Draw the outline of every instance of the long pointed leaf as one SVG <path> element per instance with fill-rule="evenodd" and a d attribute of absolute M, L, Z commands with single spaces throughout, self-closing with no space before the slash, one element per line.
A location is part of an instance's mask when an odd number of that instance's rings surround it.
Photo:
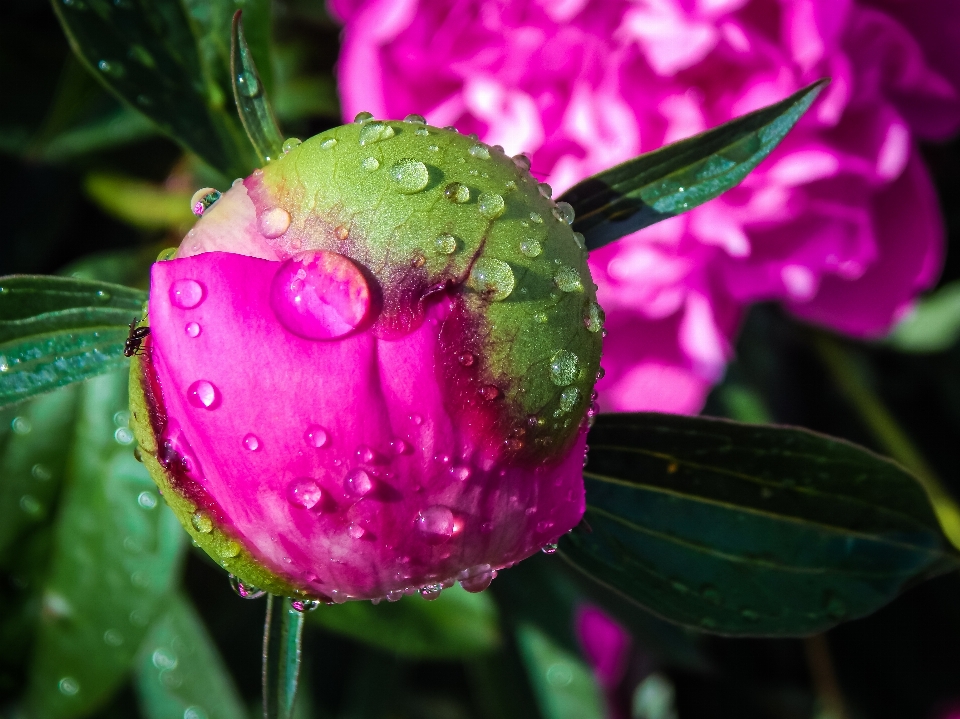
<path fill-rule="evenodd" d="M 899 466 L 852 444 L 798 429 L 745 425 L 721 420 L 641 413 L 599 416 L 589 436 L 590 460 L 585 473 L 588 503 L 585 526 L 562 539 L 561 552 L 575 566 L 669 620 L 715 632 L 751 635 L 804 635 L 873 612 L 911 584 L 960 565 L 941 532 L 927 497 L 917 482 Z"/>
<path fill-rule="evenodd" d="M 810 106 L 827 81 L 821 80 L 778 103 L 738 118 L 713 129 L 646 154 L 586 179 L 574 186 L 558 199 L 571 203 L 576 213 L 573 229 L 584 234 L 588 249 L 595 249 L 650 225 L 680 214 L 718 196 L 736 185 L 771 152 Z"/>
<path fill-rule="evenodd" d="M 233 17 L 231 52 L 231 77 L 233 94 L 241 121 L 253 146 L 260 158 L 265 162 L 278 158 L 282 151 L 283 138 L 265 91 L 264 86 L 245 38 L 241 17 L 242 11 L 238 10 Z"/>

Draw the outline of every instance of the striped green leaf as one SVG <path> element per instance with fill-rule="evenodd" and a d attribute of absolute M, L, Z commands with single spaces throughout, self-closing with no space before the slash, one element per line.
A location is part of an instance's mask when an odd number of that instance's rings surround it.
<path fill-rule="evenodd" d="M 738 184 L 773 150 L 810 106 L 827 82 L 822 79 L 778 103 L 735 119 L 711 130 L 643 155 L 581 181 L 557 199 L 570 203 L 577 213 L 572 229 L 584 234 L 588 249 L 595 249 L 643 228 L 687 211 L 716 197 Z"/>
<path fill-rule="evenodd" d="M 941 531 L 927 496 L 913 477 L 896 464 L 852 444 L 799 429 L 749 425 L 713 419 L 639 413 L 600 415 L 589 436 L 590 458 L 585 474 L 588 504 L 584 525 L 561 541 L 562 554 L 578 568 L 663 617 L 682 624 L 720 633 L 750 635 L 805 635 L 873 612 L 913 583 L 960 566 Z"/>
<path fill-rule="evenodd" d="M 118 368 L 126 363 L 123 351 L 130 321 L 141 318 L 146 293 L 120 285 L 65 277 L 20 275 L 0 278 L 0 407 L 4 407 L 50 390 Z"/>

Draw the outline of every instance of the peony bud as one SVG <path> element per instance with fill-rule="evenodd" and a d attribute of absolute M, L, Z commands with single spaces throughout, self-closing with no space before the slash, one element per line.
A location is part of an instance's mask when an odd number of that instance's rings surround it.
<path fill-rule="evenodd" d="M 365 120 L 325 132 L 301 144 L 288 140 L 285 155 L 235 185 L 207 209 L 171 260 L 153 265 L 148 319 L 151 332 L 133 366 L 131 404 L 144 460 L 175 513 L 198 544 L 241 581 L 280 594 L 328 600 L 396 598 L 416 590 L 431 598 L 458 579 L 467 590 L 481 591 L 501 569 L 551 544 L 579 521 L 584 509 L 582 474 L 587 413 L 599 365 L 602 317 L 582 248 L 570 228 L 572 207 L 554 203 L 521 162 L 452 130 L 433 128 L 413 116 L 400 123 Z"/>

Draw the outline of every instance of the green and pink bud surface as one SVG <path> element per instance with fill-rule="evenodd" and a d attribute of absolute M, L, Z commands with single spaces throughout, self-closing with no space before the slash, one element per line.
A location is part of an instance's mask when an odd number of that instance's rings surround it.
<path fill-rule="evenodd" d="M 148 320 L 151 331 L 132 367 L 132 407 L 143 458 L 172 508 L 198 544 L 245 584 L 283 595 L 324 600 L 396 598 L 417 591 L 430 599 L 457 580 L 471 592 L 486 588 L 498 570 L 552 545 L 579 522 L 584 510 L 582 467 L 601 350 L 603 320 L 581 238 L 570 229 L 574 212 L 531 176 L 525 156 L 514 158 L 455 131 L 427 126 L 419 116 L 385 123 L 361 115 L 356 123 L 332 129 L 301 143 L 287 141 L 283 155 L 198 208 L 203 214 L 172 258 L 153 265 Z"/>

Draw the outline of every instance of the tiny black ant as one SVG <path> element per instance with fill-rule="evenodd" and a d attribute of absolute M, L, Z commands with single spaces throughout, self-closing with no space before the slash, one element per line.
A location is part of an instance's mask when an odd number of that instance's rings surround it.
<path fill-rule="evenodd" d="M 135 317 L 129 326 L 130 330 L 127 338 L 125 342 L 123 354 L 127 357 L 141 354 L 141 344 L 144 339 L 150 332 L 150 327 L 137 327 L 141 320 Z"/>

